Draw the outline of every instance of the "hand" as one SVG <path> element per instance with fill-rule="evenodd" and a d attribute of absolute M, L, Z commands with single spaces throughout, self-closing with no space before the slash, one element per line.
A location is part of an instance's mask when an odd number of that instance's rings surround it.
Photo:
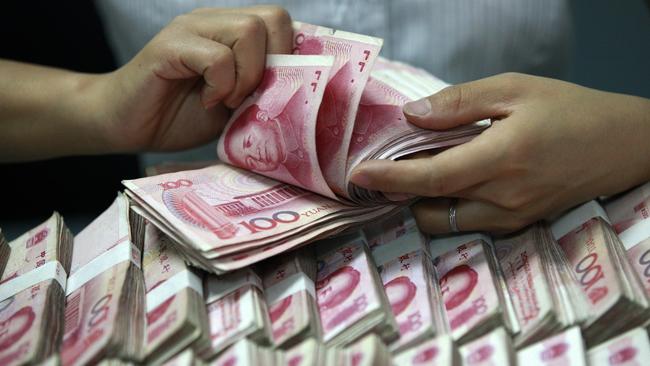
<path fill-rule="evenodd" d="M 650 101 L 642 98 L 603 92 L 556 80 L 517 74 L 504 74 L 472 82 L 449 87 L 428 98 L 405 105 L 404 110 L 406 118 L 415 125 L 430 129 L 446 129 L 492 117 L 494 125 L 469 142 L 429 157 L 398 161 L 369 161 L 359 165 L 352 173 L 352 182 L 365 188 L 379 191 L 411 194 L 436 198 L 420 200 L 412 210 L 421 229 L 433 233 L 450 232 L 448 217 L 449 200 L 441 197 L 458 197 L 457 221 L 460 231 L 484 230 L 508 232 L 562 211 L 579 203 L 601 195 L 611 195 L 650 179 Z"/>
<path fill-rule="evenodd" d="M 147 44 L 129 63 L 112 73 L 100 76 L 97 84 L 101 102 L 99 120 L 112 151 L 177 150 L 196 146 L 213 140 L 223 128 L 229 116 L 229 110 L 238 106 L 257 86 L 263 74 L 266 53 L 291 53 L 293 33 L 290 16 L 282 8 L 270 6 L 259 6 L 250 8 L 228 9 L 199 9 L 176 18 Z"/>

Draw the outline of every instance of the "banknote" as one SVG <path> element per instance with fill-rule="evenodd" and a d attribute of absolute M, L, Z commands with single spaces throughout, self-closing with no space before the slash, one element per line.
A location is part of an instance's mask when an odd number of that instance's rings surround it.
<path fill-rule="evenodd" d="M 511 300 L 505 293 L 505 289 L 501 287 L 499 276 L 503 277 L 496 261 L 491 244 L 491 239 L 486 236 L 469 234 L 470 235 L 433 239 L 430 244 L 431 255 L 434 259 L 434 264 L 440 277 L 440 286 L 452 336 L 458 343 L 462 344 L 483 334 L 501 324 L 509 324 L 504 313 L 510 309 L 511 305 L 505 303 Z"/>
<path fill-rule="evenodd" d="M 67 272 L 70 268 L 72 248 L 72 235 L 65 225 L 61 216 L 55 212 L 47 221 L 30 230 L 8 244 L 4 243 L 11 251 L 6 253 L 9 258 L 3 258 L 7 265 L 0 281 L 0 365 L 10 365 L 36 364 L 43 362 L 54 355 L 60 346 L 63 334 L 65 292 Z"/>
<path fill-rule="evenodd" d="M 169 239 L 151 224 L 146 224 L 145 233 L 143 259 L 143 268 L 146 290 L 146 335 L 145 356 L 148 363 L 159 363 L 192 344 L 196 344 L 196 348 L 201 348 L 201 342 L 207 342 L 209 333 L 207 312 L 204 304 L 202 278 L 186 264 L 173 246 Z"/>
<path fill-rule="evenodd" d="M 638 327 L 611 339 L 599 345 L 588 350 L 588 358 L 590 365 L 642 365 L 647 363 L 650 358 L 650 340 L 646 329 Z"/>
<path fill-rule="evenodd" d="M 431 260 L 424 249 L 418 250 L 403 254 L 385 263 L 381 264 L 379 268 L 385 291 L 389 301 L 392 312 L 395 317 L 399 331 L 399 338 L 389 346 L 392 352 L 398 352 L 434 336 L 446 333 L 446 318 L 439 308 L 440 301 L 442 297 L 439 287 L 434 284 L 437 279 Z"/>
<path fill-rule="evenodd" d="M 257 89 L 234 113 L 220 137 L 217 149 L 220 160 L 247 170 L 253 171 L 277 180 L 334 198 L 323 176 L 318 160 L 316 141 L 317 116 L 332 64 L 334 58 L 325 56 L 303 56 L 273 55 L 267 57 L 264 77 Z"/>
<path fill-rule="evenodd" d="M 488 333 L 460 347 L 459 352 L 463 365 L 472 366 L 486 366 L 515 365 L 515 355 L 509 334 L 503 327 L 499 327 Z"/>
<path fill-rule="evenodd" d="M 286 348 L 295 344 L 308 337 L 320 337 L 320 324 L 316 302 L 315 286 L 314 282 L 316 274 L 316 262 L 313 251 L 302 250 L 279 258 L 275 258 L 265 263 L 262 279 L 271 322 L 273 341 L 276 347 Z"/>
<path fill-rule="evenodd" d="M 521 365 L 540 366 L 560 365 L 581 366 L 587 366 L 587 362 L 584 343 L 579 327 L 572 327 L 565 331 L 524 348 L 517 353 L 517 363 Z"/>
<path fill-rule="evenodd" d="M 623 232 L 635 224 L 650 217 L 650 183 L 646 183 L 610 201 L 605 204 L 605 209 L 615 231 L 619 234 Z"/>
<path fill-rule="evenodd" d="M 452 365 L 460 365 L 460 357 L 451 337 L 447 336 L 440 336 L 438 337 L 429 339 L 422 343 L 394 355 L 393 360 L 394 365 L 423 366 Z"/>
<path fill-rule="evenodd" d="M 209 358 L 221 352 L 239 340 L 247 338 L 263 344 L 270 344 L 270 322 L 267 307 L 263 297 L 263 287 L 260 277 L 252 270 L 248 268 L 217 277 L 209 276 L 206 281 L 206 300 L 210 331 L 210 344 L 208 348 L 201 351 L 202 357 Z"/>
<path fill-rule="evenodd" d="M 115 362 L 134 362 L 141 361 L 144 355 L 145 310 L 145 288 L 141 265 L 142 240 L 137 237 L 143 232 L 137 225 L 131 226 L 135 219 L 130 218 L 129 203 L 125 196 L 120 194 L 110 207 L 75 237 L 71 274 L 68 280 L 66 295 L 65 325 L 61 355 L 62 365 L 80 365 L 97 362 L 103 359 L 111 359 Z"/>
<path fill-rule="evenodd" d="M 343 187 L 345 177 L 348 152 L 358 106 L 367 81 L 383 43 L 383 39 L 341 31 L 294 21 L 294 53 L 300 55 L 326 55 L 333 56 L 334 60 L 319 110 L 316 126 L 316 149 L 321 167 L 326 180 L 332 190 L 339 195 L 345 195 Z"/>
<path fill-rule="evenodd" d="M 395 319 L 388 305 L 388 300 L 382 286 L 374 264 L 371 257 L 367 252 L 365 241 L 356 236 L 332 239 L 332 242 L 320 244 L 320 248 L 329 248 L 318 254 L 318 270 L 316 288 L 317 303 L 323 331 L 323 341 L 329 345 L 346 345 L 367 333 L 373 331 L 381 335 L 387 341 L 393 340 L 397 336 Z M 330 250 L 335 242 L 341 243 Z"/>

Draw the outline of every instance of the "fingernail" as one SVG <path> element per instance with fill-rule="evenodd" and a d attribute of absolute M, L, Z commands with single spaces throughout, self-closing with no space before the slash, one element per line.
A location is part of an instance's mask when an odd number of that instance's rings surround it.
<path fill-rule="evenodd" d="M 406 103 L 403 108 L 404 113 L 417 116 L 425 116 L 431 112 L 431 104 L 427 98 L 425 98 L 412 102 Z"/>
<path fill-rule="evenodd" d="M 351 178 L 349 179 L 356 185 L 362 187 L 367 187 L 370 185 L 371 181 L 370 177 L 366 174 L 363 172 L 360 172 L 353 174 Z"/>

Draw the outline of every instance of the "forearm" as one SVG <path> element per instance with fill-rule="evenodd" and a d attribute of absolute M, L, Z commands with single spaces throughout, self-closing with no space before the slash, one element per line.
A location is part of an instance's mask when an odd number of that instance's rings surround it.
<path fill-rule="evenodd" d="M 0 162 L 35 160 L 70 155 L 79 155 L 104 153 L 110 150 L 100 123 L 102 117 L 99 81 L 103 76 L 79 73 L 58 69 L 9 61 L 0 60 L 0 145 Z"/>

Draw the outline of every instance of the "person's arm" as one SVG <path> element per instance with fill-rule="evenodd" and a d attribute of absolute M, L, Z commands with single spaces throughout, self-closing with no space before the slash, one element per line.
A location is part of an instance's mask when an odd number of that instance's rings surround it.
<path fill-rule="evenodd" d="M 111 144 L 101 122 L 100 87 L 102 76 L 78 73 L 57 69 L 9 61 L 0 60 L 0 146 L 0 160 L 5 161 L 29 160 L 68 155 L 105 153 L 111 151 Z"/>
<path fill-rule="evenodd" d="M 100 154 L 121 152 L 177 150 L 195 146 L 208 142 L 219 134 L 228 118 L 230 109 L 239 105 L 256 87 L 262 77 L 266 53 L 287 53 L 291 51 L 292 34 L 291 19 L 285 10 L 271 5 L 237 9 L 199 9 L 176 18 L 152 40 L 127 64 L 114 72 L 98 75 L 86 74 L 16 62 L 0 60 L 0 162 L 42 159 L 70 155 Z"/>
<path fill-rule="evenodd" d="M 459 197 L 456 212 L 458 228 L 463 231 L 483 230 L 512 231 L 594 197 L 617 193 L 650 179 L 650 99 L 600 91 L 557 80 L 518 74 L 504 74 L 468 83 L 449 87 L 430 97 L 405 106 L 404 113 L 409 121 L 423 128 L 446 129 L 486 118 L 494 118 L 493 125 L 472 141 L 426 158 L 398 161 L 370 161 L 362 164 L 353 171 L 352 182 L 366 188 L 380 191 L 406 193 L 434 198 L 420 201 L 412 208 L 422 230 L 434 233 L 449 232 L 449 199 L 440 197 Z"/>

